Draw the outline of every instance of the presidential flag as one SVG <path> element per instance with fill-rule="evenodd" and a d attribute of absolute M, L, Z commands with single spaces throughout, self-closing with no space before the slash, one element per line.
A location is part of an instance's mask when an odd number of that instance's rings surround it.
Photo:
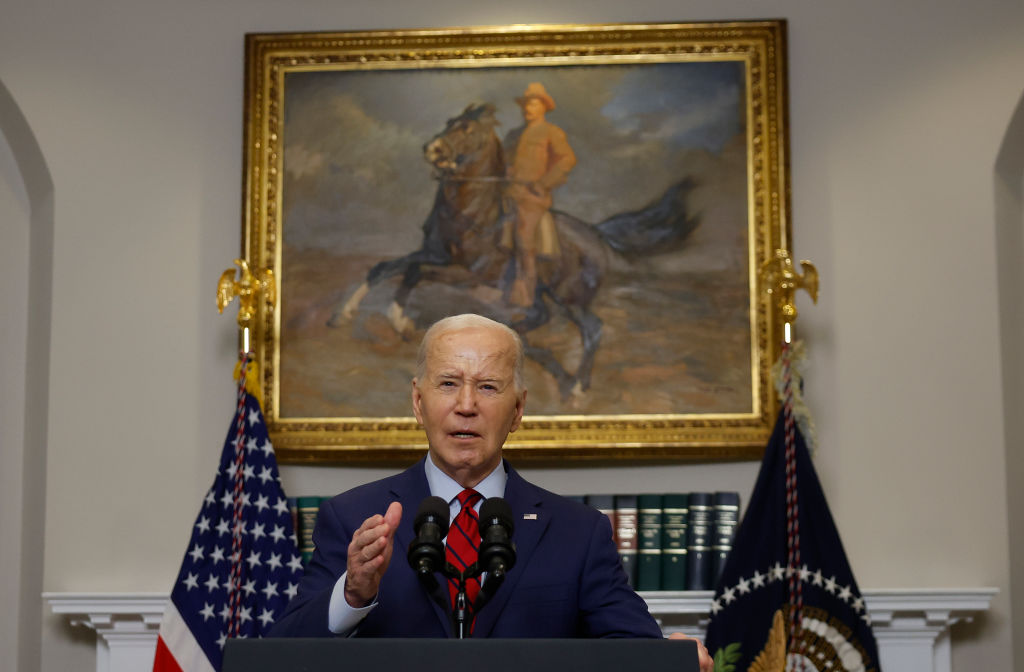
<path fill-rule="evenodd" d="M 715 672 L 757 672 L 798 670 L 877 672 L 879 668 L 877 649 L 864 599 L 854 578 L 800 430 L 792 420 L 789 425 L 794 445 L 787 456 L 785 410 L 781 411 L 765 453 L 759 475 L 712 601 L 705 644 L 715 661 Z"/>
<path fill-rule="evenodd" d="M 247 359 L 242 361 L 236 413 L 225 442 L 216 476 L 203 501 L 160 628 L 154 664 L 154 672 L 192 672 L 221 670 L 223 646 L 229 637 L 259 637 L 266 633 L 296 592 L 303 568 L 297 546 L 291 513 L 280 482 L 276 461 L 258 400 L 246 390 Z"/>

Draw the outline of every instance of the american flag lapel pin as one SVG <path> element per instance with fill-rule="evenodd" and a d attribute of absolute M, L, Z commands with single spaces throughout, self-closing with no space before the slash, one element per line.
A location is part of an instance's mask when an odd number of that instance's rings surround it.
<path fill-rule="evenodd" d="M 538 517 L 536 513 L 526 513 L 524 514 L 523 515 L 523 519 L 526 520 L 537 520 Z"/>

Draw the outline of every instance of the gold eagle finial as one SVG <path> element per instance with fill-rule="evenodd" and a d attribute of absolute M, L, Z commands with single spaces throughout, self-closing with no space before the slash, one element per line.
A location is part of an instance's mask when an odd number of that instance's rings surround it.
<path fill-rule="evenodd" d="M 777 249 L 773 258 L 764 263 L 760 270 L 760 281 L 763 291 L 772 296 L 776 306 L 784 322 L 791 323 L 795 321 L 798 313 L 795 303 L 795 294 L 798 289 L 805 289 L 815 304 L 817 300 L 819 278 L 816 266 L 806 259 L 800 262 L 804 275 L 797 274 L 789 250 Z"/>
<path fill-rule="evenodd" d="M 234 263 L 240 267 L 240 277 L 236 280 L 236 269 L 227 269 L 222 273 L 217 285 L 217 306 L 220 314 L 224 309 L 236 295 L 240 303 L 237 321 L 241 329 L 248 328 L 256 313 L 258 299 L 262 298 L 268 305 L 276 304 L 276 286 L 272 269 L 263 269 L 252 273 L 246 259 L 235 259 Z"/>

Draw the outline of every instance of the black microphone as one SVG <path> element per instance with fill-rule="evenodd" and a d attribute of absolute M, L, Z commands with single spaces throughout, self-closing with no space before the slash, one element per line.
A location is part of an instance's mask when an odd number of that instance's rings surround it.
<path fill-rule="evenodd" d="M 514 530 L 513 516 L 510 507 L 504 499 L 495 497 L 484 500 L 479 513 L 479 523 L 482 537 L 478 555 L 478 560 L 482 570 L 488 574 L 482 590 L 492 595 L 504 579 L 507 572 L 514 566 L 516 559 L 516 546 L 511 540 Z"/>
<path fill-rule="evenodd" d="M 410 565 L 420 580 L 432 591 L 438 585 L 433 573 L 444 569 L 446 560 L 445 551 L 442 541 L 447 534 L 449 526 L 449 505 L 443 498 L 432 496 L 422 501 L 414 522 L 414 530 L 416 537 L 409 547 L 407 557 Z"/>

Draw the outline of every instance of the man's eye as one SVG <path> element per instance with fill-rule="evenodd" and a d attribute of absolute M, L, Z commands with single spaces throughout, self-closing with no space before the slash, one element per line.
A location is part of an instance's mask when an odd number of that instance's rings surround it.
<path fill-rule="evenodd" d="M 440 384 L 441 387 L 453 387 L 454 385 L 455 384 L 451 381 L 442 381 Z"/>

